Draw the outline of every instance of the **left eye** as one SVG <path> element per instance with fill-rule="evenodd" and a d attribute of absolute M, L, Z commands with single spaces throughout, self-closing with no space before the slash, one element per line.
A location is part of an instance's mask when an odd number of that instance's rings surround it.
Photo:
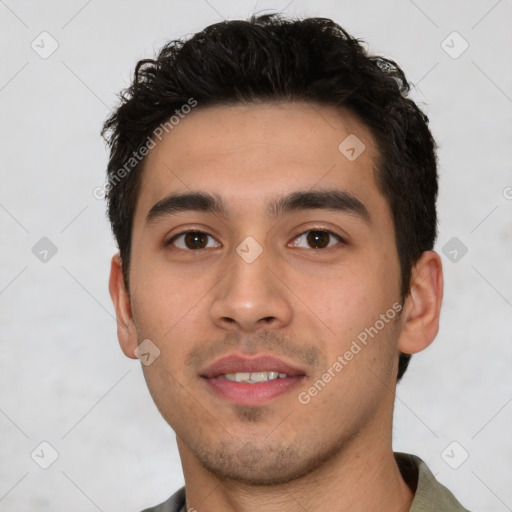
<path fill-rule="evenodd" d="M 300 245 L 305 243 L 309 245 L 307 248 L 321 249 L 328 248 L 334 245 L 338 242 L 343 242 L 343 239 L 339 236 L 329 231 L 321 230 L 311 230 L 303 233 L 294 240 L 293 247 L 300 247 Z"/>

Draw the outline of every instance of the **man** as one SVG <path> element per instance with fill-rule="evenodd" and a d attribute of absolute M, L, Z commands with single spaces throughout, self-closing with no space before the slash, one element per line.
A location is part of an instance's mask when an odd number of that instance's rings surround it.
<path fill-rule="evenodd" d="M 425 116 L 407 96 L 409 86 L 401 69 L 389 59 L 368 55 L 360 43 L 329 19 L 288 20 L 276 15 L 265 15 L 246 21 L 228 21 L 211 26 L 187 40 L 167 44 L 156 59 L 138 63 L 133 84 L 123 95 L 121 105 L 105 124 L 111 151 L 108 173 L 108 214 L 121 252 L 112 258 L 110 291 L 117 313 L 119 342 L 127 357 L 140 357 L 150 393 L 163 417 L 176 432 L 186 486 L 152 511 L 297 511 L 465 511 L 418 457 L 392 452 L 392 416 L 396 384 L 406 370 L 410 355 L 425 349 L 437 335 L 443 288 L 441 260 L 435 251 L 437 179 L 435 145 Z"/>

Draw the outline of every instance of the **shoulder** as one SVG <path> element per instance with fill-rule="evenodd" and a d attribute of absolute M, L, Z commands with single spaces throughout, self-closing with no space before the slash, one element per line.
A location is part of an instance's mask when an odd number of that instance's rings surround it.
<path fill-rule="evenodd" d="M 154 507 L 149 508 L 142 511 L 143 512 L 186 512 L 185 505 L 186 507 L 185 494 L 185 489 L 186 488 L 182 487 L 166 501 Z"/>
<path fill-rule="evenodd" d="M 468 512 L 448 489 L 439 482 L 432 473 L 424 461 L 416 455 L 401 453 L 395 453 L 395 459 L 404 479 L 411 488 L 416 488 L 415 495 L 410 512 L 426 512 L 442 510 L 448 512 Z"/>

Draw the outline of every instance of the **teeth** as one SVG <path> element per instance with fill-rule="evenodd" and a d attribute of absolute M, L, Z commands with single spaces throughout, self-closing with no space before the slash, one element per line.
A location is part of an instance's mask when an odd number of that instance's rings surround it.
<path fill-rule="evenodd" d="M 289 377 L 284 373 L 280 373 L 276 371 L 264 371 L 262 372 L 254 372 L 250 373 L 246 372 L 242 372 L 226 374 L 218 377 L 219 378 L 224 378 L 230 381 L 237 382 L 252 383 L 266 382 L 271 380 L 275 380 L 279 378 L 283 379 Z"/>
<path fill-rule="evenodd" d="M 249 379 L 251 375 L 250 373 L 236 373 L 235 376 L 235 381 L 237 382 L 241 382 L 245 381 Z"/>

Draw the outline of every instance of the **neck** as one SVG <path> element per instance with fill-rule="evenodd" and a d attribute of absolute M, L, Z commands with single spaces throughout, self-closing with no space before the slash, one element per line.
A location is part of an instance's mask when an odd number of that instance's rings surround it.
<path fill-rule="evenodd" d="M 178 438 L 178 444 L 182 460 L 186 486 L 187 508 L 201 512 L 248 512 L 256 510 L 263 512 L 284 512 L 300 510 L 316 511 L 333 510 L 340 512 L 365 512 L 376 509 L 382 512 L 409 511 L 415 494 L 403 480 L 394 458 L 391 446 L 391 439 L 381 440 L 356 439 L 340 453 L 335 455 L 319 469 L 303 477 L 287 483 L 276 486 L 254 486 L 230 480 L 220 480 L 202 467 Z"/>

